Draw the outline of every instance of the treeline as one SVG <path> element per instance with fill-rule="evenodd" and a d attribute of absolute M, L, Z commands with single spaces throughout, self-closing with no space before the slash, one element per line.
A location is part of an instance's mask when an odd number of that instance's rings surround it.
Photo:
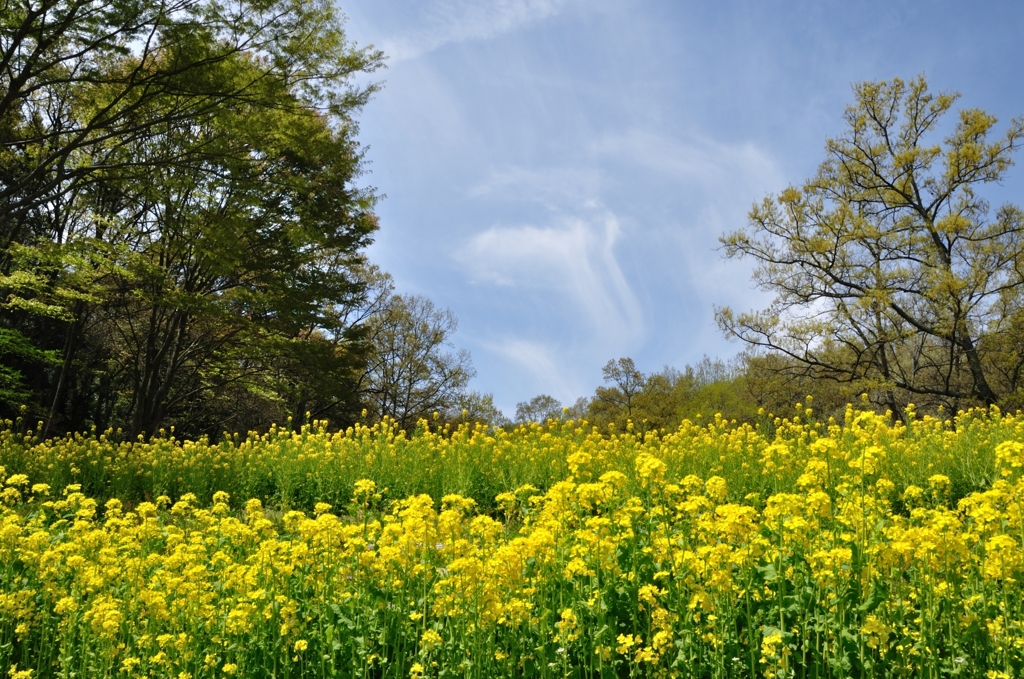
<path fill-rule="evenodd" d="M 631 426 L 635 431 L 674 430 L 684 419 L 692 422 L 713 421 L 717 415 L 729 421 L 757 423 L 769 415 L 791 416 L 796 406 L 803 417 L 808 406 L 820 417 L 841 415 L 847 403 L 860 399 L 860 394 L 836 384 L 795 377 L 782 370 L 778 357 L 742 354 L 729 360 L 705 356 L 694 365 L 686 365 L 682 370 L 667 366 L 658 372 L 646 373 L 639 370 L 631 357 L 609 361 L 602 369 L 603 383 L 590 397 L 581 397 L 568 406 L 548 394 L 541 394 L 518 404 L 513 421 L 499 420 L 499 424 L 545 423 L 549 420 L 584 420 L 602 430 L 624 430 Z"/>
<path fill-rule="evenodd" d="M 389 277 L 367 262 L 363 253 L 377 227 L 374 190 L 359 183 L 365 163 L 355 116 L 378 88 L 367 77 L 384 64 L 382 52 L 347 42 L 340 11 L 328 0 L 242 0 L 225 5 L 209 0 L 131 3 L 56 0 L 6 5 L 0 16 L 0 416 L 43 420 L 44 433 L 114 428 L 131 437 L 174 426 L 184 436 L 259 428 L 291 416 L 328 418 L 339 427 L 365 417 L 393 416 L 406 424 L 461 397 L 473 370 L 467 354 L 448 351 L 455 317 L 423 298 L 395 295 Z"/>

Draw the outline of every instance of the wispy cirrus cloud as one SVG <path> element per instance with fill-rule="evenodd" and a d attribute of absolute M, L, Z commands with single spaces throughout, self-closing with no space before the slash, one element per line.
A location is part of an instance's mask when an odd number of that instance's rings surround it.
<path fill-rule="evenodd" d="M 616 228 L 602 232 L 633 250 L 642 250 L 657 242 L 657 250 L 645 255 L 662 264 L 657 277 L 685 280 L 685 285 L 705 297 L 707 306 L 727 298 L 752 294 L 747 275 L 736 276 L 736 264 L 723 262 L 717 252 L 719 234 L 743 226 L 750 204 L 768 191 L 785 187 L 785 177 L 775 158 L 760 145 L 748 141 L 724 142 L 697 135 L 674 136 L 639 127 L 604 134 L 591 139 L 568 164 L 537 168 L 510 166 L 494 170 L 468 191 L 469 199 L 541 204 L 553 214 L 580 214 L 557 224 L 541 227 L 491 228 L 475 236 L 475 245 L 514 253 L 533 244 L 547 252 L 523 255 L 520 266 L 530 272 L 548 259 L 573 262 L 568 269 L 578 272 L 573 279 L 579 282 L 592 276 L 603 280 L 582 282 L 574 289 L 590 291 L 578 296 L 596 298 L 586 305 L 598 317 L 611 304 L 595 301 L 617 299 L 613 291 L 635 285 L 659 286 L 649 270 L 632 268 L 622 280 L 605 275 L 622 276 L 612 248 L 595 249 L 598 218 L 580 206 L 613 205 L 603 209 L 610 216 L 614 209 Z M 652 205 L 636 202 L 620 191 L 625 171 L 633 181 L 642 181 L 664 195 Z M 521 258 L 511 255 L 508 261 L 480 272 L 484 280 L 509 282 L 508 268 Z M 618 215 L 631 226 L 629 242 L 622 241 Z M 548 277 L 541 277 L 537 284 L 563 283 Z"/>
<path fill-rule="evenodd" d="M 512 226 L 498 225 L 478 230 L 454 256 L 468 281 L 491 290 L 491 295 L 515 320 L 500 324 L 501 340 L 481 343 L 504 360 L 519 366 L 519 374 L 530 374 L 551 394 L 583 376 L 563 367 L 577 365 L 582 350 L 593 364 L 614 356 L 641 354 L 650 342 L 667 343 L 666 335 L 704 344 L 715 343 L 718 332 L 710 315 L 713 304 L 748 303 L 751 297 L 748 273 L 741 263 L 723 261 L 716 251 L 718 234 L 743 224 L 750 201 L 767 189 L 784 186 L 777 162 L 756 143 L 727 143 L 694 135 L 673 136 L 640 127 L 595 136 L 561 164 L 544 167 L 513 165 L 496 168 L 467 190 L 469 200 L 516 205 L 528 212 L 539 208 L 541 215 Z M 623 187 L 622 174 L 665 193 L 656 206 L 634 200 Z M 536 335 L 530 317 L 558 318 L 563 328 L 556 341 Z M 671 289 L 680 296 L 672 301 L 667 321 L 664 300 Z M 549 366 L 533 372 L 531 365 Z"/>
<path fill-rule="evenodd" d="M 619 344 L 640 338 L 644 332 L 644 320 L 633 292 L 616 258 L 615 247 L 623 232 L 615 215 L 595 205 L 584 207 L 583 214 L 556 218 L 544 225 L 494 226 L 476 235 L 454 255 L 475 283 L 508 288 L 518 288 L 522 294 L 545 300 L 549 307 L 560 306 L 569 308 L 580 314 L 591 329 L 599 332 L 604 340 Z"/>
<path fill-rule="evenodd" d="M 489 38 L 512 31 L 520 27 L 558 14 L 571 0 L 439 0 L 427 4 L 415 30 L 382 41 L 381 46 L 394 62 L 415 58 L 430 52 L 446 44 Z"/>
<path fill-rule="evenodd" d="M 726 261 L 722 258 L 718 236 L 745 227 L 750 204 L 761 199 L 766 192 L 780 190 L 786 186 L 786 178 L 776 159 L 761 146 L 750 141 L 727 143 L 701 136 L 674 137 L 639 129 L 632 129 L 621 134 L 604 136 L 594 142 L 593 151 L 623 164 L 645 169 L 668 180 L 678 187 L 681 217 L 678 223 L 669 227 L 680 246 L 677 255 L 680 268 L 688 274 L 686 288 L 709 309 L 715 305 L 760 301 L 764 296 L 752 287 L 749 277 L 749 262 Z"/>
<path fill-rule="evenodd" d="M 604 135 L 593 140 L 589 147 L 590 152 L 597 158 L 607 157 L 620 164 L 624 162 L 673 179 L 688 187 L 700 187 L 709 202 L 732 200 L 748 188 L 781 183 L 783 174 L 774 158 L 753 142 L 725 143 L 699 136 L 680 138 L 641 128 L 634 128 L 625 131 Z"/>
<path fill-rule="evenodd" d="M 467 191 L 468 198 L 478 199 L 499 198 L 506 200 L 513 199 L 519 202 L 535 202 L 557 210 L 595 203 L 594 196 L 599 195 L 605 178 L 600 168 L 591 164 L 575 166 L 561 166 L 542 168 L 528 168 L 521 166 L 510 166 L 490 172 L 488 176 Z"/>

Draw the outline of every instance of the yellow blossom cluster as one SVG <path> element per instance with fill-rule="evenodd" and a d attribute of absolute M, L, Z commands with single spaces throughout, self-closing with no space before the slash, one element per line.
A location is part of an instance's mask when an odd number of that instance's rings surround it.
<path fill-rule="evenodd" d="M 642 425 L 604 433 L 582 421 L 565 420 L 500 429 L 477 424 L 435 428 L 423 420 L 411 435 L 399 430 L 393 420 L 334 432 L 321 420 L 295 428 L 284 426 L 242 437 L 226 434 L 219 440 L 181 440 L 166 431 L 148 440 L 130 440 L 115 430 L 43 440 L 9 422 L 0 422 L 0 466 L 58 490 L 74 483 L 99 502 L 114 497 L 126 502 L 191 493 L 208 500 L 218 490 L 236 497 L 258 498 L 269 506 L 289 506 L 312 511 L 318 501 L 343 510 L 354 495 L 356 480 L 372 478 L 384 500 L 426 493 L 436 499 L 450 493 L 474 498 L 482 509 L 491 510 L 496 496 L 529 484 L 544 490 L 569 476 L 590 481 L 609 471 L 624 472 L 633 491 L 640 490 L 634 462 L 641 453 L 664 462 L 666 475 L 679 479 L 691 474 L 707 479 L 716 476 L 726 479 L 732 497 L 800 490 L 800 483 L 834 472 L 833 460 L 884 476 L 901 492 L 908 484 L 927 489 L 928 479 L 939 473 L 950 479 L 946 490 L 955 498 L 989 486 L 995 466 L 996 446 L 1024 441 L 1024 416 L 976 409 L 946 420 L 929 416 L 917 418 L 910 407 L 906 422 L 892 423 L 890 418 L 848 408 L 841 426 L 833 419 L 817 420 L 808 404 L 797 404 L 796 414 L 788 419 L 764 415 L 757 424 L 729 422 L 718 416 L 705 423 L 685 421 L 676 431 L 646 430 Z M 819 458 L 823 467 L 805 470 L 809 458 Z M 1021 464 L 1019 454 L 1008 448 L 1003 452 Z"/>
<path fill-rule="evenodd" d="M 312 428 L 267 437 L 265 446 L 304 445 L 325 465 L 350 437 L 369 451 L 386 439 L 409 450 L 421 446 L 465 458 L 484 448 L 507 460 L 549 461 L 550 473 L 483 499 L 466 492 L 390 494 L 373 478 L 352 479 L 345 498 L 323 487 L 326 475 L 295 478 L 291 497 L 309 497 L 308 511 L 224 491 L 97 498 L 75 483 L 61 487 L 53 474 L 33 475 L 45 462 L 0 468 L 0 672 L 13 677 L 442 677 L 1011 677 L 1024 671 L 1024 423 L 992 411 L 962 417 L 955 426 L 928 419 L 893 424 L 885 415 L 850 410 L 843 424 L 780 420 L 764 431 L 719 421 L 703 427 L 686 424 L 677 432 L 601 436 L 568 423 L 507 433 L 473 429 L 406 436 L 372 427 L 334 435 Z M 201 444 L 157 442 L 126 447 L 181 456 Z M 252 439 L 218 448 L 228 459 L 244 449 L 257 468 L 264 464 Z M 87 438 L 23 445 L 37 452 Z M 922 469 L 901 468 L 914 458 Z"/>

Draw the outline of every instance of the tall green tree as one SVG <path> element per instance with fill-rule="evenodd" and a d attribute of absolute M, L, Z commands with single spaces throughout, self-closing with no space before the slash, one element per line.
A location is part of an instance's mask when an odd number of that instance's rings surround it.
<path fill-rule="evenodd" d="M 780 364 L 809 376 L 837 380 L 869 390 L 896 413 L 909 399 L 951 404 L 992 403 L 1019 389 L 1024 353 L 1020 353 L 1021 293 L 1024 287 L 1024 212 L 1010 203 L 994 210 L 980 193 L 984 186 L 1004 178 L 1024 134 L 1024 119 L 1014 119 L 1002 135 L 993 135 L 997 120 L 980 109 L 961 109 L 951 125 L 945 119 L 959 96 L 951 93 L 931 94 L 922 76 L 909 82 L 898 80 L 861 83 L 855 87 L 856 102 L 845 111 L 846 131 L 826 144 L 826 159 L 812 178 L 752 207 L 748 227 L 722 237 L 727 257 L 752 259 L 756 286 L 776 295 L 769 309 L 737 315 L 728 307 L 715 311 L 721 330 L 753 347 L 787 356 Z M 944 124 L 949 131 L 943 140 L 934 139 Z"/>
<path fill-rule="evenodd" d="M 187 172 L 164 168 L 153 171 L 146 190 L 134 193 L 135 204 L 117 230 L 131 241 L 116 265 L 125 274 L 112 277 L 107 304 L 101 306 L 106 328 L 118 341 L 111 359 L 126 377 L 126 417 L 133 432 L 152 432 L 175 405 L 202 401 L 203 391 L 220 390 L 231 383 L 266 384 L 266 378 L 292 356 L 338 383 L 345 382 L 330 365 L 348 354 L 328 338 L 341 339 L 349 329 L 335 311 L 362 304 L 363 286 L 352 270 L 362 262 L 359 250 L 368 244 L 377 223 L 372 214 L 373 196 L 349 186 L 359 164 L 343 138 L 317 112 L 249 108 L 227 111 L 204 126 L 192 125 L 171 143 L 189 144 L 187 138 L 199 131 L 209 154 L 206 163 Z M 355 375 L 350 368 L 349 383 L 354 390 Z"/>
<path fill-rule="evenodd" d="M 346 76 L 379 58 L 379 54 L 343 48 L 343 35 L 337 10 L 328 1 L 246 0 L 224 4 L 207 0 L 140 1 L 128 0 L 42 0 L 38 2 L 4 2 L 0 7 L 0 155 L 0 251 L 23 239 L 36 225 L 59 229 L 49 214 L 63 195 L 98 173 L 134 167 L 104 152 L 122 143 L 132 143 L 160 134 L 163 128 L 189 122 L 236 102 L 253 102 L 268 82 L 302 89 L 304 95 L 345 109 L 348 94 L 335 88 Z M 260 64 L 244 77 L 238 77 L 239 56 Z"/>
<path fill-rule="evenodd" d="M 344 37 L 342 17 L 330 2 L 161 3 L 96 3 L 71 0 L 4 10 L 0 42 L 4 55 L 0 75 L 8 90 L 0 108 L 6 171 L 0 191 L 4 228 L 0 272 L 5 307 L 0 323 L 44 348 L 61 351 L 60 369 L 50 371 L 45 389 L 50 423 L 77 429 L 86 424 L 119 425 L 139 434 L 225 401 L 224 394 L 257 394 L 285 411 L 306 407 L 354 416 L 363 349 L 356 310 L 365 306 L 367 285 L 357 273 L 376 224 L 373 190 L 356 188 L 363 164 L 354 117 L 377 86 L 355 84 L 355 77 L 381 66 L 381 53 L 351 46 Z"/>

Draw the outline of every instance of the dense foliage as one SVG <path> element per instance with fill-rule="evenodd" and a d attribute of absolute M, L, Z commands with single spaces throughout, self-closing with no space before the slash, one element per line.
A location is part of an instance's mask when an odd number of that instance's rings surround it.
<path fill-rule="evenodd" d="M 356 390 L 367 350 L 357 320 L 369 302 L 362 252 L 377 227 L 374 191 L 356 185 L 363 166 L 354 117 L 377 87 L 354 80 L 381 66 L 382 54 L 347 43 L 341 14 L 328 2 L 252 2 L 100 3 L 86 0 L 5 5 L 0 18 L 0 278 L 0 410 L 11 416 L 24 404 L 54 432 L 112 426 L 147 435 L 170 423 L 196 433 L 226 426 L 243 429 L 306 410 L 352 422 L 361 410 Z"/>
<path fill-rule="evenodd" d="M 885 416 L 849 409 L 843 422 L 816 422 L 810 408 L 791 419 L 765 421 L 761 429 L 718 421 L 665 434 L 624 432 L 603 436 L 576 422 L 521 427 L 512 433 L 468 425 L 454 432 L 421 430 L 408 438 L 387 424 L 332 434 L 317 426 L 217 444 L 168 440 L 116 444 L 101 436 L 42 441 L 9 433 L 3 438 L 3 501 L 0 546 L 0 666 L 16 679 L 64 676 L 244 677 L 411 676 L 623 676 L 1012 677 L 1024 669 L 1024 557 L 1024 419 L 994 411 L 962 413 L 955 423 L 927 417 L 894 424 Z"/>

